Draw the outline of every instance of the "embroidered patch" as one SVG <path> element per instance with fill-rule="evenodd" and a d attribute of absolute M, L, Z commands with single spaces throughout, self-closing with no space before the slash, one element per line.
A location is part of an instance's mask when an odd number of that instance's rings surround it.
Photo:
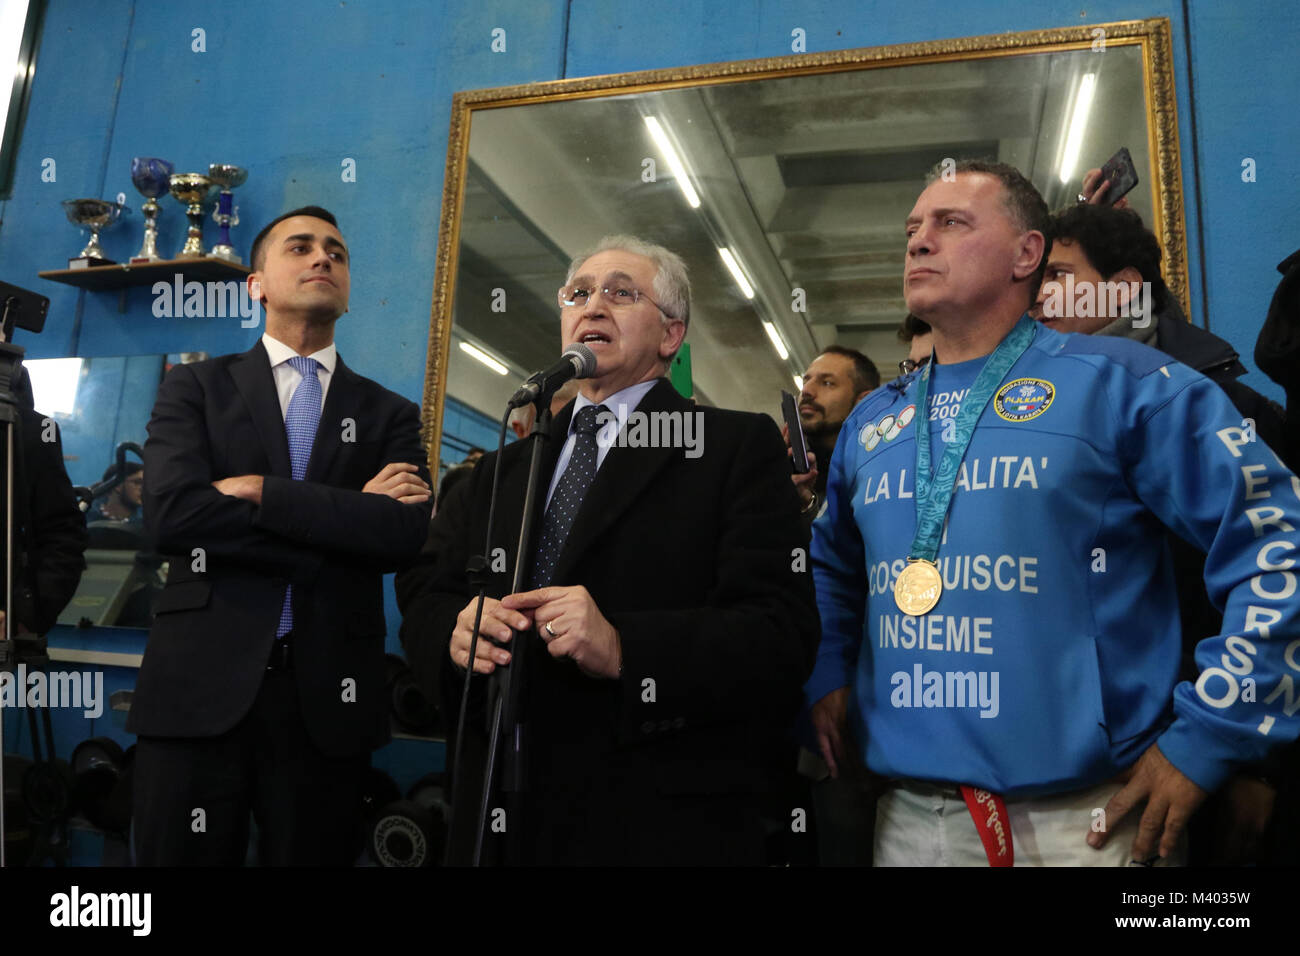
<path fill-rule="evenodd" d="M 997 392 L 993 404 L 997 415 L 1005 420 L 1013 422 L 1024 422 L 1037 417 L 1047 410 L 1054 400 L 1055 392 L 1054 386 L 1049 381 L 1033 378 L 1021 378 L 1008 383 Z"/>

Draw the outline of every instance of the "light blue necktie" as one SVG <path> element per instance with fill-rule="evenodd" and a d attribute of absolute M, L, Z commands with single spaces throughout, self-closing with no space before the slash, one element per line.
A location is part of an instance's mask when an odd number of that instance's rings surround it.
<path fill-rule="evenodd" d="M 312 357 L 293 356 L 288 361 L 302 376 L 288 404 L 285 421 L 293 480 L 304 480 L 322 410 L 322 389 L 317 372 L 320 363 Z M 292 597 L 292 585 L 288 585 L 277 631 L 277 638 L 283 637 L 293 628 Z"/>

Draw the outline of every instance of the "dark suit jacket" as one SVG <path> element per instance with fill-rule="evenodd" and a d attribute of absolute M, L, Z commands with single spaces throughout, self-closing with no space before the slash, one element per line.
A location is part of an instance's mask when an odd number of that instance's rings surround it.
<path fill-rule="evenodd" d="M 17 404 L 21 441 L 16 441 L 15 472 L 15 553 L 20 557 L 14 583 L 15 620 L 37 635 L 48 632 L 73 596 L 85 567 L 84 554 L 87 544 L 86 521 L 75 496 L 63 462 L 61 439 L 56 423 L 34 409 L 30 380 L 23 369 L 13 389 Z M 0 449 L 0 501 L 4 496 L 3 449 Z M 4 553 L 0 546 L 0 581 L 4 581 Z M 4 610 L 4 589 L 0 586 L 0 610 Z"/>
<path fill-rule="evenodd" d="M 207 737 L 228 731 L 249 711 L 263 679 L 288 582 L 294 583 L 294 668 L 306 727 L 316 747 L 333 756 L 355 755 L 385 744 L 389 735 L 384 686 L 383 573 L 399 569 L 417 554 L 428 532 L 429 504 L 408 504 L 359 490 L 388 462 L 413 462 L 428 481 L 417 406 L 336 361 L 305 480 L 292 481 L 286 433 L 267 354 L 260 342 L 248 352 L 173 368 L 160 387 L 145 444 L 144 530 L 159 551 L 171 557 L 167 584 L 155 604 L 156 615 L 137 684 L 127 729 L 138 734 L 172 737 Z M 244 474 L 265 475 L 261 506 L 217 492 L 210 482 Z"/>
<path fill-rule="evenodd" d="M 524 710 L 529 744 L 521 859 L 525 862 L 618 863 L 763 862 L 755 799 L 766 783 L 761 768 L 763 750 L 795 713 L 802 684 L 810 672 L 821 631 L 785 444 L 767 416 L 693 406 L 663 378 L 646 395 L 637 411 L 703 414 L 703 455 L 689 459 L 681 448 L 612 447 L 585 498 L 557 564 L 553 585 L 583 585 L 622 638 L 624 673 L 621 680 L 589 679 L 568 659 L 553 659 L 530 631 Z M 446 655 L 456 616 L 472 597 L 464 566 L 483 546 L 495 453 L 484 456 L 471 477 L 457 486 L 436 514 L 422 565 L 399 576 L 403 643 L 416 674 L 429 683 L 442 680 L 453 720 L 462 677 Z M 489 596 L 508 594 L 521 518 L 530 441 L 505 449 L 492 548 L 503 548 L 511 569 L 493 576 Z M 454 847 L 471 837 L 476 815 L 477 783 L 457 780 Z M 540 509 L 573 412 L 572 402 L 555 419 L 541 474 Z M 482 716 L 470 720 L 464 778 L 481 774 Z"/>

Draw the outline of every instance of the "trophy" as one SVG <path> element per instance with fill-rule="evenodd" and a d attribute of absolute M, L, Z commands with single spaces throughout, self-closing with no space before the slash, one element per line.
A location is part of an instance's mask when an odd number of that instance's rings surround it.
<path fill-rule="evenodd" d="M 165 160 L 146 157 L 135 157 L 131 163 L 131 176 L 133 184 L 146 199 L 142 211 L 146 219 L 144 243 L 138 254 L 130 259 L 130 264 L 155 262 L 162 259 L 157 250 L 157 231 L 156 218 L 160 208 L 156 200 L 169 192 L 169 178 L 174 170 L 173 164 Z"/>
<path fill-rule="evenodd" d="M 177 200 L 187 206 L 186 212 L 189 222 L 186 240 L 177 258 L 196 258 L 205 256 L 202 241 L 202 226 L 203 216 L 202 203 L 206 201 L 214 187 L 208 177 L 197 173 L 174 173 L 169 176 L 169 193 Z"/>
<path fill-rule="evenodd" d="M 68 260 L 68 269 L 74 269 L 116 264 L 104 256 L 99 241 L 99 231 L 115 223 L 121 215 L 129 213 L 129 209 L 124 205 L 125 195 L 120 193 L 116 202 L 90 198 L 66 200 L 63 204 L 68 220 L 73 224 L 91 231 L 91 239 L 77 257 Z"/>
<path fill-rule="evenodd" d="M 247 170 L 237 166 L 225 164 L 210 164 L 208 178 L 214 184 L 221 187 L 217 203 L 213 211 L 213 219 L 218 223 L 220 230 L 219 242 L 211 251 L 211 255 L 235 263 L 242 263 L 242 259 L 236 252 L 230 241 L 230 227 L 239 225 L 238 207 L 233 206 L 233 189 L 243 184 L 247 178 Z"/>

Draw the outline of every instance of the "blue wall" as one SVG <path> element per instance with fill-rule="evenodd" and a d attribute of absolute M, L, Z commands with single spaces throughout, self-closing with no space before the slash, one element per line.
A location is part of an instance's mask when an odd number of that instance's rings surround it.
<path fill-rule="evenodd" d="M 236 193 L 245 224 L 235 229 L 243 253 L 257 225 L 292 205 L 317 201 L 338 213 L 355 253 L 352 313 L 338 324 L 338 343 L 351 364 L 413 398 L 420 398 L 451 95 L 455 90 L 790 53 L 790 29 L 802 26 L 812 51 L 1162 16 L 1172 21 L 1195 317 L 1229 339 L 1248 360 L 1276 278 L 1275 264 L 1300 244 L 1294 228 L 1300 193 L 1289 185 L 1287 161 L 1300 150 L 1300 129 L 1292 119 L 1299 85 L 1288 53 L 1300 40 L 1300 26 L 1283 0 L 1218 3 L 1208 0 L 1109 0 L 1087 5 L 1051 0 L 1028 6 L 997 0 L 926 0 L 889 4 L 841 0 L 742 0 L 726 4 L 687 0 L 659 5 L 651 17 L 641 0 L 383 2 L 316 0 L 290 5 L 233 0 L 219 6 L 193 0 L 51 0 L 12 199 L 0 205 L 0 277 L 50 294 L 51 318 L 45 335 L 26 342 L 33 356 L 129 354 L 203 348 L 214 354 L 246 348 L 258 333 L 230 320 L 160 319 L 150 315 L 148 290 L 133 290 L 122 313 L 115 295 L 86 294 L 34 278 L 81 247 L 57 203 L 67 197 L 127 193 L 136 215 L 104 236 L 109 256 L 128 257 L 140 242 L 139 198 L 129 183 L 128 162 L 136 154 L 164 155 L 183 169 L 201 169 L 210 161 L 232 161 L 251 168 L 250 181 Z M 167 198 L 162 221 L 164 251 L 180 246 L 184 221 L 178 204 Z M 1241 182 L 1241 161 L 1256 159 L 1258 182 Z M 491 30 L 506 29 L 507 52 L 491 52 Z M 42 160 L 55 159 L 57 182 L 41 182 Z M 191 30 L 204 29 L 207 52 L 192 52 Z M 356 183 L 341 181 L 343 160 L 356 160 Z M 1281 392 L 1255 373 L 1248 382 L 1276 397 Z M 1199 280 L 1204 248 L 1205 294 Z"/>
<path fill-rule="evenodd" d="M 449 0 L 434 4 L 415 0 L 309 0 L 291 5 L 236 0 L 218 5 L 198 0 L 51 0 L 11 200 L 0 204 L 0 277 L 51 296 L 50 320 L 42 337 L 20 339 L 34 357 L 146 354 L 201 349 L 216 354 L 248 348 L 261 330 L 240 328 L 239 320 L 156 319 L 147 288 L 131 291 L 121 312 L 117 295 L 86 293 L 35 278 L 38 270 L 56 268 L 84 242 L 63 217 L 60 200 L 127 192 L 136 214 L 102 239 L 110 257 L 127 258 L 140 244 L 140 200 L 128 180 L 132 155 L 159 155 L 188 171 L 219 160 L 249 167 L 250 181 L 235 194 L 244 222 L 235 232 L 243 255 L 257 226 L 287 208 L 314 201 L 335 211 L 354 251 L 351 311 L 338 325 L 337 343 L 350 365 L 417 401 L 421 396 L 451 97 L 456 90 L 790 53 L 790 30 L 804 28 L 809 52 L 1152 17 L 1172 20 L 1195 317 L 1232 342 L 1252 368 L 1253 343 L 1276 281 L 1275 263 L 1300 245 L 1300 199 L 1287 162 L 1300 153 L 1293 50 L 1300 42 L 1300 28 L 1286 4 L 1252 0 L 1225 5 L 1205 0 L 1103 0 L 1083 6 L 1074 0 L 1047 0 L 1028 6 L 1003 0 L 920 0 L 891 4 L 841 0 L 679 0 L 647 7 L 643 0 Z M 161 245 L 169 253 L 181 243 L 184 219 L 177 203 L 165 199 Z M 1241 183 L 1241 159 L 1257 160 L 1258 182 Z M 491 52 L 491 31 L 506 29 L 506 53 Z M 1255 372 L 1248 381 L 1274 397 L 1281 392 Z M 40 179 L 45 158 L 56 160 L 56 183 Z M 206 53 L 192 52 L 192 30 L 206 33 Z M 356 160 L 356 182 L 342 181 L 344 160 Z M 1206 299 L 1197 276 L 1204 264 Z"/>

